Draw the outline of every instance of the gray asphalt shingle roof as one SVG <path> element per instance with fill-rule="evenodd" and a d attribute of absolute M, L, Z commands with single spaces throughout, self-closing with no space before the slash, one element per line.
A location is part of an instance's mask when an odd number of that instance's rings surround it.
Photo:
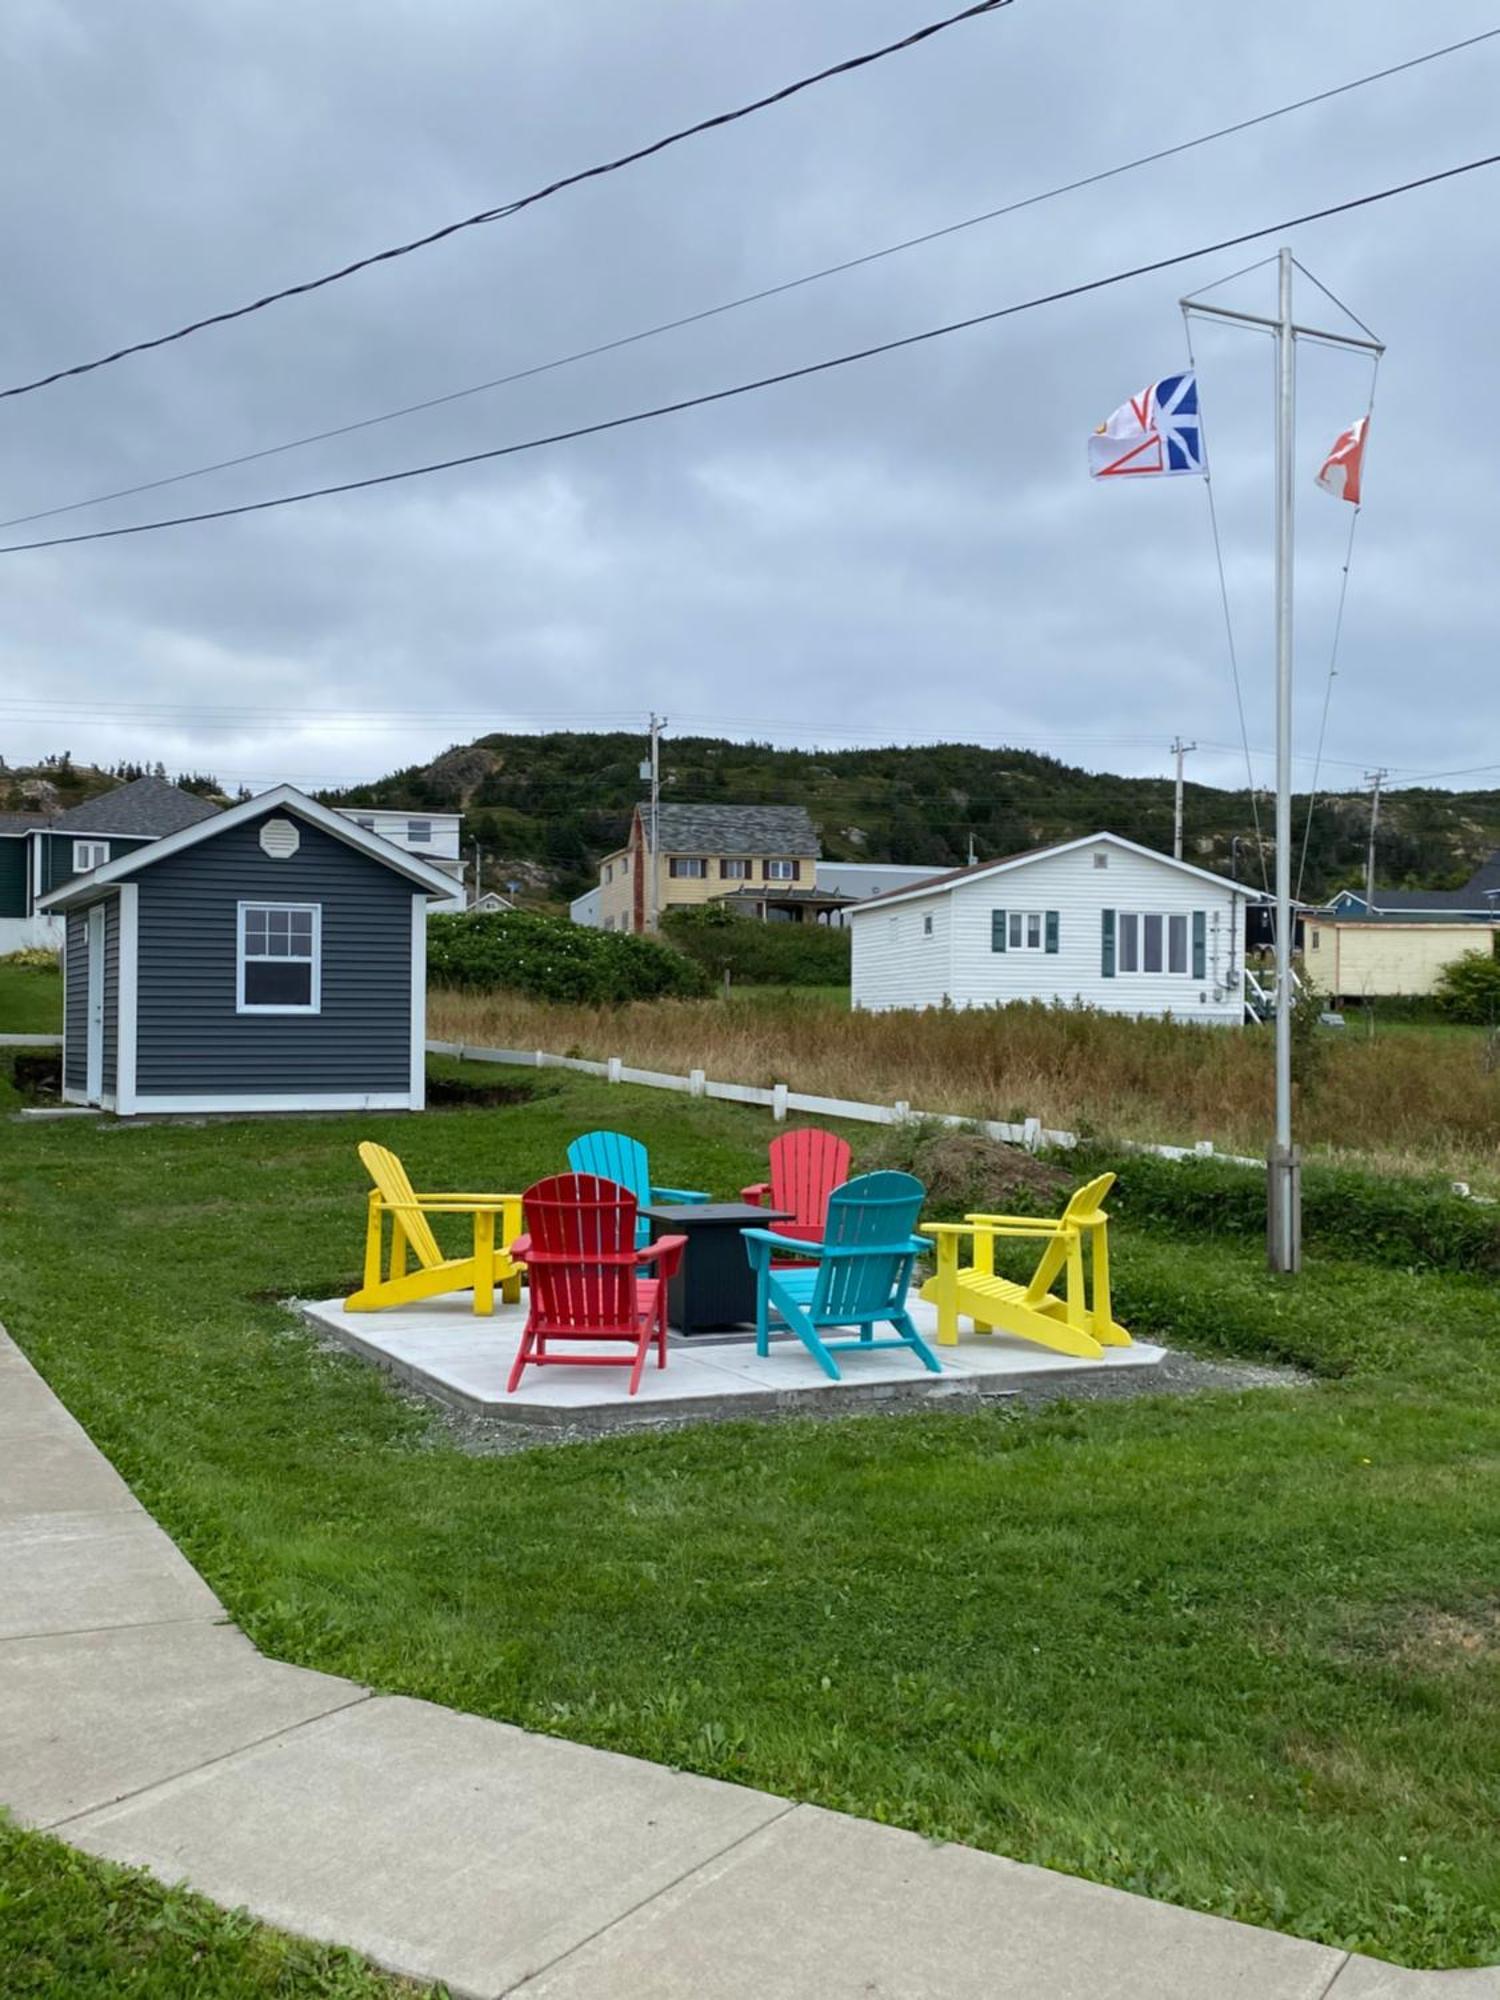
<path fill-rule="evenodd" d="M 807 811 L 801 807 L 662 803 L 659 807 L 659 836 L 662 853 L 717 855 L 774 855 L 818 857 L 819 841 Z M 641 808 L 642 834 L 649 845 L 651 828 L 649 808 Z"/>
<path fill-rule="evenodd" d="M 46 826 L 50 823 L 48 814 L 36 811 L 0 811 L 0 836 L 10 836 L 22 834 L 34 828 Z"/>
<path fill-rule="evenodd" d="M 142 837 L 165 836 L 219 814 L 221 808 L 162 779 L 144 776 L 68 810 L 50 823 L 55 830 Z"/>

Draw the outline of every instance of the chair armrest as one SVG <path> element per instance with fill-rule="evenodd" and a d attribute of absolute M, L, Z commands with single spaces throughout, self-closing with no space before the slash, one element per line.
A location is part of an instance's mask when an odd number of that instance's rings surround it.
<path fill-rule="evenodd" d="M 653 1187 L 651 1191 L 653 1202 L 664 1204 L 703 1204 L 712 1201 L 712 1196 L 706 1192 L 664 1187 Z"/>
<path fill-rule="evenodd" d="M 668 1280 L 675 1274 L 688 1243 L 688 1237 L 681 1235 L 668 1235 L 657 1238 L 637 1251 L 636 1255 L 639 1262 L 650 1262 L 659 1264 L 659 1276 Z"/>
<path fill-rule="evenodd" d="M 817 1260 L 824 1254 L 824 1245 L 783 1236 L 774 1231 L 748 1227 L 740 1232 L 742 1239 L 747 1245 L 757 1248 L 778 1249 L 793 1253 L 805 1260 Z"/>
<path fill-rule="evenodd" d="M 919 1225 L 924 1235 L 930 1238 L 970 1235 L 974 1233 L 974 1225 L 972 1220 L 960 1223 L 944 1222 L 931 1222 L 923 1220 Z"/>
<path fill-rule="evenodd" d="M 468 1213 L 488 1209 L 498 1211 L 506 1207 L 519 1204 L 522 1198 L 519 1194 L 479 1194 L 457 1193 L 427 1194 L 416 1193 L 410 1205 L 426 1212 Z M 408 1204 L 388 1203 L 389 1207 L 404 1207 Z"/>
<path fill-rule="evenodd" d="M 745 1203 L 764 1207 L 771 1192 L 771 1183 L 759 1183 L 741 1188 L 741 1198 Z"/>
<path fill-rule="evenodd" d="M 508 1253 L 513 1260 L 523 1262 L 527 1259 L 531 1252 L 532 1242 L 531 1236 L 528 1232 L 515 1239 L 508 1247 Z"/>
<path fill-rule="evenodd" d="M 1073 1226 L 1057 1218 L 1033 1217 L 975 1212 L 965 1216 L 966 1223 L 989 1229 L 1003 1229 L 1034 1234 L 1059 1233 Z"/>

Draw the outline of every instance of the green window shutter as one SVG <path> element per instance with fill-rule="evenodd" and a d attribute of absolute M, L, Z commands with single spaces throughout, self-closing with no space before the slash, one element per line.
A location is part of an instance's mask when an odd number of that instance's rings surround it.
<path fill-rule="evenodd" d="M 1059 950 L 1059 913 L 1055 910 L 1049 910 L 1044 913 L 1044 949 L 1046 954 L 1057 954 Z"/>
<path fill-rule="evenodd" d="M 1116 912 L 1112 909 L 1104 909 L 1101 913 L 1101 975 L 1105 978 L 1115 978 L 1116 964 Z"/>
<path fill-rule="evenodd" d="M 1196 909 L 1192 914 L 1192 978 L 1201 981 L 1206 975 L 1206 912 Z"/>
<path fill-rule="evenodd" d="M 998 909 L 992 910 L 991 929 L 991 948 L 993 952 L 1004 952 L 1007 948 L 1006 928 L 1007 924 L 1007 911 Z"/>

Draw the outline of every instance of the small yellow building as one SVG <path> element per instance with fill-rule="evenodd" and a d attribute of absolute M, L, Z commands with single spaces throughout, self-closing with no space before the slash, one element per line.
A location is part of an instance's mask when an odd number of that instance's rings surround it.
<path fill-rule="evenodd" d="M 820 844 L 805 808 L 670 803 L 658 807 L 658 850 L 653 863 L 649 807 L 637 806 L 626 846 L 604 857 L 600 865 L 599 922 L 603 929 L 643 933 L 670 910 L 731 896 L 748 902 L 752 891 L 764 914 L 798 918 L 817 898 L 816 871 Z"/>
<path fill-rule="evenodd" d="M 1367 998 L 1424 996 L 1433 992 L 1442 969 L 1468 952 L 1492 950 L 1497 925 L 1487 920 L 1427 921 L 1309 914 L 1304 926 L 1304 967 L 1315 990 L 1335 1001 L 1357 1001 Z"/>

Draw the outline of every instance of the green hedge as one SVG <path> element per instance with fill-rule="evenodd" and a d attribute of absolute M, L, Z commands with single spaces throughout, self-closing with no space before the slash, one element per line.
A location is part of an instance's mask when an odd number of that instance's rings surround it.
<path fill-rule="evenodd" d="M 711 903 L 702 906 L 668 911 L 663 925 L 673 944 L 717 978 L 727 969 L 733 982 L 801 986 L 848 985 L 850 978 L 850 932 L 816 923 L 767 923 Z"/>
<path fill-rule="evenodd" d="M 1453 1194 L 1447 1183 L 1322 1167 L 1303 1168 L 1303 1238 L 1305 1248 L 1405 1268 L 1500 1273 L 1500 1204 L 1476 1203 Z M 1262 1172 L 1208 1159 L 1173 1160 L 1090 1148 L 1066 1156 L 1077 1179 L 1108 1169 L 1117 1172 L 1118 1184 L 1110 1203 L 1122 1220 L 1143 1219 L 1199 1233 L 1260 1237 L 1266 1228 L 1266 1182 Z"/>
<path fill-rule="evenodd" d="M 655 940 L 582 927 L 566 920 L 523 911 L 478 915 L 438 915 L 428 922 L 428 977 L 436 984 L 479 990 L 508 989 L 546 1000 L 604 1002 L 701 995 L 709 991 L 709 978 L 696 963 Z"/>

